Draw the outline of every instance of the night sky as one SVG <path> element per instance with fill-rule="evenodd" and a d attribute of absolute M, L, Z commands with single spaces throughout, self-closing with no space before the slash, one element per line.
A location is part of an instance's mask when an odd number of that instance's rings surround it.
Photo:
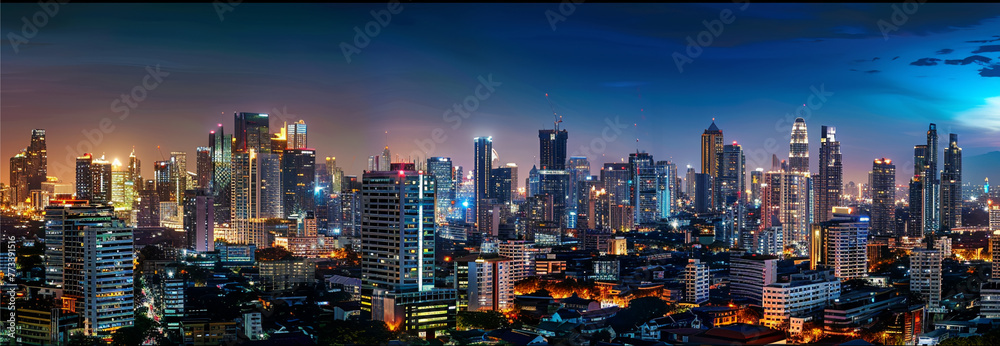
<path fill-rule="evenodd" d="M 355 29 L 375 20 L 370 11 L 386 11 L 387 4 L 326 5 L 318 4 L 275 5 L 243 3 L 220 15 L 212 4 L 150 5 L 65 4 L 25 42 L 10 39 L 42 8 L 31 3 L 0 5 L 4 41 L 0 60 L 2 113 L 0 178 L 9 182 L 9 158 L 28 145 L 31 128 L 47 129 L 50 174 L 72 183 L 73 158 L 92 143 L 83 132 L 109 130 L 94 138 L 93 153 L 125 161 L 133 145 L 143 164 L 144 176 L 151 177 L 158 150 L 188 152 L 188 170 L 195 171 L 194 147 L 207 145 L 208 132 L 221 122 L 230 133 L 236 111 L 271 113 L 273 133 L 282 122 L 304 119 L 309 127 L 309 143 L 320 157 L 335 156 L 349 174 L 361 174 L 369 155 L 379 155 L 387 140 L 392 153 L 404 159 L 418 150 L 417 141 L 432 142 L 434 130 L 440 128 L 431 156 L 447 156 L 471 170 L 474 136 L 492 136 L 501 161 L 519 164 L 522 180 L 537 158 L 537 130 L 554 126 L 547 92 L 569 133 L 569 155 L 589 153 L 592 167 L 619 160 L 638 149 L 677 163 L 682 176 L 686 165 L 699 167 L 699 136 L 715 117 L 728 142 L 738 141 L 747 153 L 747 168 L 769 167 L 772 153 L 787 158 L 790 126 L 798 109 L 808 102 L 814 103 L 807 116 L 813 172 L 817 171 L 820 125 L 836 126 L 845 162 L 845 181 L 864 182 L 874 158 L 887 157 L 897 163 L 897 183 L 904 183 L 912 172 L 912 145 L 924 143 L 928 122 L 938 123 L 942 151 L 949 132 L 957 132 L 966 159 L 1000 149 L 1000 4 L 922 4 L 904 18 L 897 12 L 898 29 L 883 35 L 878 22 L 893 25 L 894 4 L 748 4 L 604 4 L 582 3 L 552 28 L 545 12 L 560 13 L 559 4 L 488 4 L 442 5 L 405 3 L 360 52 L 345 59 L 341 42 L 354 45 Z M 684 55 L 688 37 L 695 38 L 725 10 L 733 21 L 679 72 L 674 54 Z M 137 88 L 147 96 L 123 119 L 121 96 Z M 447 110 L 468 99 L 479 106 L 458 124 Z M 475 97 L 481 78 L 495 82 L 489 97 Z M 147 66 L 160 69 L 160 82 L 147 77 Z M 813 89 L 826 91 L 823 98 L 813 97 Z M 965 177 L 978 184 L 983 177 Z"/>

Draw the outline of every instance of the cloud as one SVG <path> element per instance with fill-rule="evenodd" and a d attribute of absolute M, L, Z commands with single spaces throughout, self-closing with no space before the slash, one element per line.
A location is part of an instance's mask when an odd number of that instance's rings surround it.
<path fill-rule="evenodd" d="M 945 64 L 954 65 L 967 65 L 973 63 L 979 63 L 985 65 L 989 63 L 992 59 L 979 55 L 974 55 L 968 57 L 964 59 L 957 60 L 945 60 Z"/>
<path fill-rule="evenodd" d="M 954 49 L 950 49 L 946 48 L 947 49 L 942 49 L 937 51 L 936 53 L 940 55 L 944 54 L 948 54 L 954 51 Z"/>
<path fill-rule="evenodd" d="M 965 42 L 974 43 L 988 43 L 998 41 L 1000 41 L 1000 38 L 994 38 L 996 39 L 984 40 L 975 40 L 967 41 Z M 996 37 L 998 36 L 993 36 Z"/>
<path fill-rule="evenodd" d="M 931 66 L 938 65 L 938 62 L 942 61 L 940 60 L 942 59 L 933 58 L 922 58 L 910 63 L 910 65 L 919 66 Z"/>
<path fill-rule="evenodd" d="M 976 50 L 971 53 L 977 53 L 996 52 L 1000 52 L 1000 45 L 983 45 L 985 46 L 981 46 Z"/>
<path fill-rule="evenodd" d="M 979 72 L 980 76 L 985 77 L 1000 77 L 1000 64 L 993 64 L 995 65 L 984 67 L 985 68 L 979 70 Z"/>
<path fill-rule="evenodd" d="M 872 74 L 882 72 L 879 70 L 870 70 L 866 71 L 863 71 L 868 74 Z"/>
<path fill-rule="evenodd" d="M 639 86 L 648 85 L 650 82 L 630 81 L 621 81 L 617 82 L 610 82 L 602 83 L 603 86 L 610 87 L 620 88 L 621 87 L 635 87 Z"/>
<path fill-rule="evenodd" d="M 985 99 L 985 104 L 976 107 L 957 114 L 957 120 L 972 127 L 979 128 L 984 128 L 993 131 L 1000 131 L 1000 96 Z"/>

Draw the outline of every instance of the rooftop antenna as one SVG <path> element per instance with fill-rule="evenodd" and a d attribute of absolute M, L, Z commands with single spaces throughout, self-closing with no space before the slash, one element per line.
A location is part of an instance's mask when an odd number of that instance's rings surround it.
<path fill-rule="evenodd" d="M 549 97 L 549 93 L 545 93 L 545 97 L 549 104 L 553 114 L 554 118 L 554 128 L 557 133 L 559 129 L 559 123 L 563 122 L 562 117 L 557 115 L 554 105 Z"/>
<path fill-rule="evenodd" d="M 157 149 L 158 151 L 161 156 L 161 160 L 166 161 L 165 158 L 165 156 L 163 155 L 159 145 L 158 144 Z"/>

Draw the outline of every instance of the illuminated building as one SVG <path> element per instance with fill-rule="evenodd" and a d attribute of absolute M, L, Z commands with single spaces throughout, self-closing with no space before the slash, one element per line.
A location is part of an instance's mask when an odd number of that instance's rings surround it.
<path fill-rule="evenodd" d="M 447 157 L 432 157 L 427 159 L 427 164 L 428 174 L 435 179 L 435 214 L 436 222 L 440 225 L 446 222 L 449 211 L 456 198 L 455 191 L 455 180 L 453 167 L 451 159 Z"/>
<path fill-rule="evenodd" d="M 635 214 L 634 219 L 636 224 L 648 224 L 653 223 L 659 220 L 659 204 L 657 201 L 657 176 L 653 158 L 650 154 L 643 152 L 629 153 L 629 185 L 629 197 L 632 205 L 636 207 L 634 210 Z"/>
<path fill-rule="evenodd" d="M 833 217 L 832 212 L 833 207 L 840 206 L 840 200 L 843 188 L 842 180 L 843 168 L 842 155 L 840 149 L 840 142 L 836 140 L 836 128 L 831 126 L 822 126 L 821 130 L 819 164 L 819 173 L 815 179 L 816 208 L 814 218 L 816 222 L 821 222 L 829 220 Z"/>
<path fill-rule="evenodd" d="M 307 138 L 307 126 L 303 120 L 286 125 L 286 149 L 302 149 L 309 148 Z"/>
<path fill-rule="evenodd" d="M 730 250 L 730 288 L 732 297 L 739 297 L 749 299 L 752 305 L 761 306 L 764 287 L 777 281 L 777 264 L 779 260 L 777 256 L 750 254 L 735 250 Z"/>
<path fill-rule="evenodd" d="M 927 141 L 923 168 L 922 173 L 923 188 L 922 213 L 922 233 L 933 232 L 937 231 L 941 225 L 940 214 L 940 183 L 937 166 L 938 158 L 938 138 L 936 128 L 936 124 L 930 123 L 927 133 Z"/>
<path fill-rule="evenodd" d="M 83 157 L 78 157 L 76 163 L 76 198 L 82 200 L 88 200 L 93 203 L 112 203 L 112 176 L 111 163 L 100 159 L 94 158 L 90 153 L 86 153 Z"/>
<path fill-rule="evenodd" d="M 724 142 L 723 132 L 715 125 L 713 117 L 713 121 L 709 128 L 705 130 L 701 136 L 701 174 L 706 174 L 713 178 L 717 176 L 719 167 L 718 160 L 718 155 L 723 152 Z M 715 194 L 708 196 L 711 200 L 707 206 L 713 207 L 717 204 L 714 200 Z M 715 190 L 714 187 L 710 190 Z"/>
<path fill-rule="evenodd" d="M 829 302 L 839 298 L 841 290 L 841 281 L 833 275 L 832 271 L 807 271 L 796 274 L 791 274 L 788 282 L 777 282 L 764 286 L 762 302 L 764 311 L 762 324 L 771 328 L 775 328 L 789 321 L 791 317 L 800 318 L 819 317 Z"/>
<path fill-rule="evenodd" d="M 943 170 L 941 174 L 940 184 L 940 221 L 943 228 L 949 230 L 962 226 L 961 215 L 962 217 L 962 149 L 957 145 L 958 138 L 957 134 L 952 133 L 949 137 L 949 146 L 944 152 L 944 159 Z"/>
<path fill-rule="evenodd" d="M 761 215 L 763 227 L 768 228 L 780 225 L 784 233 L 782 237 L 785 245 L 797 245 L 801 250 L 809 247 L 809 226 L 811 222 L 811 178 L 802 174 L 770 171 L 764 174 L 764 186 L 762 190 L 763 202 L 761 208 Z"/>
<path fill-rule="evenodd" d="M 122 168 L 121 164 L 116 158 L 112 163 L 111 201 L 119 218 L 127 221 L 128 224 L 132 224 L 131 215 L 136 196 L 135 195 L 136 190 L 134 186 L 135 182 L 130 179 L 130 172 Z"/>
<path fill-rule="evenodd" d="M 870 184 L 872 193 L 871 220 L 871 233 L 876 236 L 893 236 L 902 235 L 896 233 L 895 226 L 895 167 L 889 159 L 883 158 L 874 160 L 873 165 Z"/>
<path fill-rule="evenodd" d="M 474 195 L 476 226 L 480 224 L 478 217 L 482 214 L 479 210 L 480 206 L 482 200 L 489 198 L 490 185 L 490 177 L 492 169 L 492 156 L 493 148 L 492 137 L 476 137 L 474 140 Z"/>
<path fill-rule="evenodd" d="M 211 193 L 204 190 L 199 189 L 197 190 L 187 190 L 185 193 L 183 213 L 183 225 L 187 241 L 187 248 L 194 251 L 203 252 L 214 251 L 214 243 L 215 239 L 214 226 L 214 198 Z"/>
<path fill-rule="evenodd" d="M 810 173 L 809 164 L 809 157 L 808 136 L 807 127 L 804 119 L 800 117 L 795 119 L 792 128 L 790 143 L 788 164 L 789 168 L 789 172 L 794 172 L 807 174 Z"/>
<path fill-rule="evenodd" d="M 685 300 L 691 303 L 700 304 L 707 302 L 709 299 L 709 277 L 710 279 L 708 264 L 704 263 L 697 259 L 689 259 L 684 271 L 683 275 L 685 286 Z"/>
<path fill-rule="evenodd" d="M 483 255 L 471 255 L 456 260 L 457 265 L 464 268 L 459 271 L 459 281 L 466 281 L 467 311 L 503 310 L 512 306 L 514 295 L 514 264 L 511 259 L 504 257 L 495 257 Z"/>
<path fill-rule="evenodd" d="M 232 177 L 232 147 L 234 139 L 232 135 L 225 135 L 223 128 L 220 123 L 217 131 L 211 131 L 209 135 L 209 143 L 211 151 L 213 169 L 210 188 L 212 192 L 215 205 L 215 223 L 219 225 L 229 224 L 231 219 Z"/>
<path fill-rule="evenodd" d="M 315 185 L 315 153 L 314 149 L 298 148 L 284 150 L 281 155 L 281 176 L 280 180 L 283 200 L 282 206 L 283 216 L 287 218 L 293 215 L 301 215 L 307 212 L 315 212 L 315 196 L 318 192 Z"/>
<path fill-rule="evenodd" d="M 855 216 L 838 210 L 830 220 L 812 225 L 812 243 L 810 256 L 811 268 L 815 270 L 820 262 L 832 269 L 835 276 L 843 280 L 862 278 L 867 276 L 867 256 L 869 228 L 869 216 Z"/>

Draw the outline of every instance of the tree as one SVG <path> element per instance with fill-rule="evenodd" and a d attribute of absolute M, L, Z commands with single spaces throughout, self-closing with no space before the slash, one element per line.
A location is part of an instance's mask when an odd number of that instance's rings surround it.
<path fill-rule="evenodd" d="M 506 328 L 510 326 L 510 322 L 504 314 L 498 311 L 462 311 L 458 313 L 457 319 L 458 329 L 479 329 L 490 330 Z"/>
<path fill-rule="evenodd" d="M 607 330 L 603 329 L 599 331 L 595 333 L 594 333 L 592 337 L 594 341 L 606 342 L 610 341 L 612 337 L 611 333 Z"/>
<path fill-rule="evenodd" d="M 633 299 L 629 304 L 628 308 L 622 310 L 609 320 L 610 325 L 623 329 L 628 329 L 646 322 L 652 319 L 664 316 L 669 310 L 668 303 L 657 297 L 645 297 Z"/>
<path fill-rule="evenodd" d="M 99 337 L 95 336 L 88 336 L 81 333 L 77 333 L 70 336 L 69 340 L 67 342 L 67 346 L 107 346 L 107 344 L 104 340 Z"/>
<path fill-rule="evenodd" d="M 278 247 L 273 247 L 260 249 L 256 250 L 255 254 L 257 261 L 271 261 L 293 259 L 292 253 L 283 247 Z"/>
<path fill-rule="evenodd" d="M 319 344 L 329 345 L 336 344 L 360 344 L 375 345 L 384 344 L 396 337 L 397 333 L 391 330 L 385 322 L 379 321 L 364 321 L 356 319 L 344 320 L 333 320 L 329 318 L 321 318 L 317 330 Z"/>
<path fill-rule="evenodd" d="M 133 326 L 125 327 L 117 329 L 112 335 L 112 345 L 115 346 L 141 345 L 146 340 L 156 337 L 158 333 L 158 323 L 146 316 L 145 313 L 136 313 L 135 320 Z"/>

